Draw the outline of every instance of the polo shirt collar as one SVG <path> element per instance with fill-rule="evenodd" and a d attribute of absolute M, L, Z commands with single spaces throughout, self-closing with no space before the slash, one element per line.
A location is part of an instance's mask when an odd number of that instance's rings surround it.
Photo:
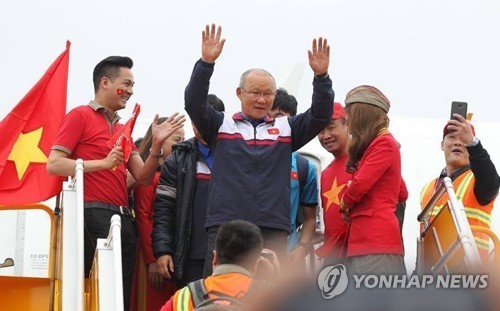
<path fill-rule="evenodd" d="M 211 151 L 209 147 L 202 144 L 201 142 L 197 141 L 196 143 L 199 151 L 206 157 L 209 157 Z"/>
<path fill-rule="evenodd" d="M 467 164 L 467 165 L 463 167 L 452 172 L 449 177 L 453 181 L 459 176 L 463 174 L 465 172 L 470 169 L 470 164 Z M 439 175 L 439 180 L 441 180 L 445 177 L 447 177 L 446 167 L 441 172 L 440 177 Z"/>
<path fill-rule="evenodd" d="M 106 111 L 107 111 L 105 107 L 98 103 L 94 100 L 89 101 L 89 105 L 93 110 L 97 112 L 97 111 L 102 110 L 102 113 L 107 115 Z M 121 118 L 115 111 L 113 118 L 111 118 L 112 123 L 118 122 Z"/>

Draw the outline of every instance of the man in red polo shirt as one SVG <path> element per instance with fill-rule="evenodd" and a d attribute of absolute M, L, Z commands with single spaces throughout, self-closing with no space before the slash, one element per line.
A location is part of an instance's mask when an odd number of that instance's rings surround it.
<path fill-rule="evenodd" d="M 93 78 L 95 97 L 88 105 L 79 106 L 68 113 L 63 122 L 54 143 L 48 159 L 47 170 L 51 175 L 71 176 L 75 174 L 75 159 L 84 159 L 84 176 L 85 264 L 85 276 L 89 275 L 95 250 L 97 238 L 106 238 L 109 231 L 111 217 L 115 214 L 120 214 L 122 222 L 122 257 L 124 304 L 125 310 L 129 309 L 129 297 L 134 267 L 136 239 L 133 217 L 128 206 L 128 198 L 126 182 L 127 169 L 139 184 L 146 185 L 151 182 L 158 165 L 158 159 L 163 153 L 161 148 L 162 142 L 184 123 L 183 115 L 168 120 L 158 125 L 158 114 L 155 118 L 152 128 L 152 145 L 150 155 L 144 163 L 133 145 L 130 158 L 125 162 L 122 146 L 112 148 L 107 145 L 110 138 L 122 128 L 117 111 L 125 108 L 127 102 L 133 94 L 134 79 L 131 69 L 134 63 L 129 57 L 111 56 L 98 63 L 94 69 Z"/>

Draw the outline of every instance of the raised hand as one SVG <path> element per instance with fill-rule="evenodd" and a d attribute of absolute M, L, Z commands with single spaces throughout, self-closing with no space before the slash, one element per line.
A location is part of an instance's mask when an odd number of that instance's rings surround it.
<path fill-rule="evenodd" d="M 319 37 L 318 40 L 314 39 L 312 43 L 312 52 L 310 49 L 308 52 L 309 64 L 315 75 L 319 75 L 326 74 L 328 71 L 330 55 L 330 47 L 327 42 L 326 38 Z"/>
<path fill-rule="evenodd" d="M 218 26 L 216 31 L 216 24 L 206 25 L 205 29 L 202 33 L 202 61 L 209 63 L 214 63 L 221 53 L 226 39 L 221 39 L 221 33 L 222 29 L 221 26 Z"/>
<path fill-rule="evenodd" d="M 456 136 L 462 141 L 463 145 L 467 145 L 471 143 L 474 137 L 470 123 L 462 116 L 456 113 L 452 115 L 458 120 L 449 120 L 448 123 L 448 130 L 453 131 L 455 132 L 455 136 Z"/>
<path fill-rule="evenodd" d="M 184 126 L 184 122 L 186 121 L 185 115 L 181 115 L 177 111 L 170 116 L 162 123 L 158 124 L 159 117 L 160 116 L 156 115 L 152 124 L 152 145 L 157 146 L 161 146 L 166 139 L 170 136 L 176 131 Z"/>

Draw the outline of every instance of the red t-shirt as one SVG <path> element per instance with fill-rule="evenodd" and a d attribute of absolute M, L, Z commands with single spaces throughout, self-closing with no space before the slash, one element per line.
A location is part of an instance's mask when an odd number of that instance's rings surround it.
<path fill-rule="evenodd" d="M 352 178 L 352 174 L 346 172 L 346 163 L 348 159 L 348 154 L 338 159 L 334 159 L 329 166 L 324 169 L 321 175 L 321 194 L 325 231 L 324 231 L 325 241 L 322 247 L 318 250 L 317 254 L 322 257 L 336 256 L 339 255 L 331 252 L 335 248 L 341 247 L 344 241 L 344 237 L 347 231 L 347 223 L 342 218 L 340 211 L 340 201 L 346 189 L 348 181 Z"/>
<path fill-rule="evenodd" d="M 95 103 L 92 107 L 91 105 L 80 106 L 74 109 L 67 114 L 60 128 L 52 148 L 66 152 L 70 159 L 97 160 L 106 158 L 111 149 L 108 145 L 108 140 L 118 131 L 124 126 L 118 123 L 116 117 L 112 122 L 104 113 L 104 108 L 99 108 L 94 111 Z M 117 205 L 128 206 L 128 199 L 126 181 L 126 169 L 125 164 L 121 164 L 114 169 L 100 170 L 84 174 L 84 202 L 97 201 Z"/>

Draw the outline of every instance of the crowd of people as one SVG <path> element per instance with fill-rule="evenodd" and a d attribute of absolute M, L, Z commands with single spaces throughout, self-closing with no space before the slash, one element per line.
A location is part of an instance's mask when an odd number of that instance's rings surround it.
<path fill-rule="evenodd" d="M 95 97 L 89 104 L 78 107 L 69 112 L 62 124 L 49 156 L 47 170 L 52 175 L 73 176 L 76 159 L 84 159 L 85 276 L 90 274 L 97 239 L 107 237 L 111 215 L 120 214 L 122 221 L 122 256 L 124 304 L 126 310 L 193 310 L 198 303 L 196 296 L 201 287 L 206 291 L 204 299 L 213 297 L 215 292 L 240 299 L 253 287 L 254 279 L 260 279 L 268 285 L 286 271 L 305 271 L 305 257 L 313 252 L 322 259 L 325 265 L 344 263 L 351 274 L 406 274 L 402 233 L 404 206 L 408 193 L 402 176 L 399 144 L 389 130 L 390 100 L 375 86 L 361 85 L 347 92 L 344 105 L 336 101 L 329 72 L 330 47 L 326 38 L 315 38 L 308 53 L 309 65 L 314 74 L 311 105 L 305 112 L 297 113 L 297 100 L 284 89 L 278 88 L 272 74 L 262 68 L 252 68 L 242 73 L 236 92 L 242 110 L 233 114 L 226 113 L 223 101 L 208 92 L 216 61 L 222 53 L 225 43 L 220 26 L 207 25 L 202 33 L 201 58 L 196 62 L 185 91 L 185 109 L 192 123 L 194 137 L 185 140 L 183 127 L 186 119 L 180 112 L 165 118 L 156 116 L 138 146 L 133 146 L 129 159 L 121 146 L 108 147 L 107 141 L 123 127 L 118 113 L 134 93 L 133 61 L 129 57 L 109 56 L 97 64 L 93 74 Z M 490 228 L 492 207 L 500 186 L 500 178 L 488 154 L 477 137 L 473 125 L 457 114 L 456 119 L 448 121 L 443 130 L 442 148 L 445 158 L 445 167 L 439 176 L 424 187 L 421 196 L 422 208 L 427 203 L 443 177 L 450 177 L 464 205 L 470 224 Z M 333 160 L 322 172 L 296 151 L 316 137 L 324 149 L 333 155 Z M 321 204 L 324 225 L 323 242 L 316 250 L 318 200 Z M 489 241 L 483 233 L 475 233 L 476 243 L 484 260 L 488 260 Z M 445 197 L 432 212 L 434 218 L 447 201 Z"/>

